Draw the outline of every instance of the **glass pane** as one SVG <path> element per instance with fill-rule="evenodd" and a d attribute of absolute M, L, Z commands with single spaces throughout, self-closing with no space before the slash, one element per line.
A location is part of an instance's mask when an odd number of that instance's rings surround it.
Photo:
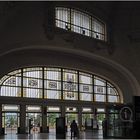
<path fill-rule="evenodd" d="M 72 82 L 77 82 L 78 81 L 77 78 L 78 77 L 76 73 L 78 73 L 76 71 L 72 71 L 68 70 L 70 71 L 63 72 L 63 81 Z"/>
<path fill-rule="evenodd" d="M 114 88 L 108 88 L 108 94 L 113 95 L 118 95 L 118 93 L 116 89 Z"/>
<path fill-rule="evenodd" d="M 25 77 L 29 77 L 38 78 L 42 78 L 42 71 L 31 71 L 27 72 L 24 72 L 23 75 Z M 27 70 L 28 70 L 28 69 L 27 68 Z"/>
<path fill-rule="evenodd" d="M 44 88 L 46 89 L 50 89 L 61 90 L 61 82 L 53 81 L 49 81 L 45 80 L 44 83 Z"/>
<path fill-rule="evenodd" d="M 81 32 L 82 29 L 80 27 L 80 13 L 78 13 L 75 11 L 73 11 L 73 22 L 74 26 L 72 28 L 74 32 L 81 33 L 82 31 Z"/>
<path fill-rule="evenodd" d="M 6 96 L 17 97 L 21 97 L 21 88 L 16 87 L 12 87 L 2 86 L 0 90 L 0 95 L 2 96 Z"/>
<path fill-rule="evenodd" d="M 23 97 L 36 98 L 42 98 L 42 90 L 40 89 L 35 89 L 27 88 L 23 88 Z"/>
<path fill-rule="evenodd" d="M 92 22 L 92 31 L 94 31 L 92 35 L 94 38 L 102 40 L 105 40 L 104 36 L 105 30 L 105 25 L 101 23 L 102 22 L 95 20 L 97 19 L 93 19 Z"/>
<path fill-rule="evenodd" d="M 83 112 L 82 117 L 82 125 L 84 130 L 89 128 L 86 127 L 90 127 L 91 129 L 92 125 L 91 127 L 93 120 L 92 121 L 93 117 L 93 114 L 89 114 L 88 112 L 88 114 L 85 112 Z M 93 124 L 95 124 L 95 119 L 94 122 Z M 93 127 L 94 127 L 94 126 L 93 125 Z M 87 129 L 87 131 L 88 131 L 88 130 Z"/>
<path fill-rule="evenodd" d="M 3 82 L 3 85 L 16 86 L 21 86 L 21 77 L 18 77 L 12 76 L 10 77 Z"/>
<path fill-rule="evenodd" d="M 78 93 L 76 92 L 63 92 L 63 98 L 67 100 L 78 100 Z"/>
<path fill-rule="evenodd" d="M 57 80 L 61 80 L 61 72 L 57 71 L 44 71 L 44 79 Z"/>
<path fill-rule="evenodd" d="M 105 117 L 105 114 L 101 113 L 97 114 L 96 116 L 98 123 L 99 130 L 100 130 L 104 129 L 102 127 L 103 121 Z"/>
<path fill-rule="evenodd" d="M 92 77 L 91 77 L 84 75 L 79 75 L 79 82 L 82 83 L 88 84 L 92 84 Z"/>
<path fill-rule="evenodd" d="M 42 80 L 38 79 L 30 78 L 23 78 L 23 87 L 27 87 L 36 88 L 42 88 Z"/>
<path fill-rule="evenodd" d="M 80 85 L 80 92 L 86 92 L 93 93 L 93 89 L 92 85 L 84 85 L 80 84 L 79 87 Z"/>
<path fill-rule="evenodd" d="M 99 86 L 95 86 L 94 89 L 94 93 L 97 93 L 106 94 L 106 88 L 104 87 Z"/>
<path fill-rule="evenodd" d="M 94 97 L 95 97 L 95 101 L 100 102 L 105 102 L 106 100 L 106 96 L 104 95 L 99 94 L 95 94 Z"/>
<path fill-rule="evenodd" d="M 85 93 L 80 93 L 80 100 L 87 101 L 93 101 L 93 94 Z"/>
<path fill-rule="evenodd" d="M 63 90 L 68 91 L 78 91 L 78 84 L 75 84 L 71 82 L 64 82 L 63 85 Z"/>
<path fill-rule="evenodd" d="M 44 98 L 51 99 L 61 99 L 61 91 L 51 90 L 45 90 L 44 93 Z"/>
<path fill-rule="evenodd" d="M 102 78 L 95 77 L 94 82 L 95 85 L 106 86 L 106 84 L 105 80 L 101 79 Z"/>
<path fill-rule="evenodd" d="M 108 95 L 108 102 L 118 102 L 118 96 L 114 96 Z"/>
<path fill-rule="evenodd" d="M 55 14 L 56 18 L 55 16 L 56 20 L 56 26 L 64 29 L 67 29 L 68 19 L 68 15 L 70 14 L 69 9 L 65 8 L 57 7 L 56 10 L 56 16 Z"/>
<path fill-rule="evenodd" d="M 89 36 L 90 24 L 90 17 L 88 15 L 76 10 L 72 10 L 73 20 L 73 25 L 74 23 L 73 30 L 75 32 Z"/>

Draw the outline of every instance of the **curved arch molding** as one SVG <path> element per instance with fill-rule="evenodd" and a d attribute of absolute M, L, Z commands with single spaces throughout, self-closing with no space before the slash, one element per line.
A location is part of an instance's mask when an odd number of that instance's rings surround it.
<path fill-rule="evenodd" d="M 1 67 L 0 71 L 1 77 L 3 76 L 9 72 L 19 68 L 25 67 L 38 66 L 53 66 L 60 67 L 69 68 L 77 70 L 77 69 L 80 70 L 91 73 L 91 74 L 95 74 L 109 80 L 113 84 L 119 89 L 123 96 L 124 103 L 128 103 L 132 102 L 132 97 L 138 95 L 138 92 L 140 88 L 140 86 L 135 77 L 124 67 L 117 63 L 113 61 L 94 54 L 92 53 L 74 49 L 62 48 L 58 47 L 41 45 L 42 46 L 28 46 L 13 50 L 1 55 L 0 58 L 0 63 Z"/>

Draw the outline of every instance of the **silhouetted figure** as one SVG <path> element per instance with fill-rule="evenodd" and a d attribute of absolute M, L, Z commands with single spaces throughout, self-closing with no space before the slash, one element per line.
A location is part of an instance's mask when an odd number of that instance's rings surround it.
<path fill-rule="evenodd" d="M 76 122 L 75 121 L 74 119 L 70 126 L 71 130 L 71 140 L 73 136 L 74 138 L 77 137 L 78 137 L 78 127 Z"/>
<path fill-rule="evenodd" d="M 29 135 L 31 132 L 32 127 L 33 129 L 32 120 L 32 119 L 29 119 Z"/>
<path fill-rule="evenodd" d="M 106 138 L 107 136 L 107 119 L 105 117 L 104 120 L 102 122 L 103 135 L 103 138 Z"/>

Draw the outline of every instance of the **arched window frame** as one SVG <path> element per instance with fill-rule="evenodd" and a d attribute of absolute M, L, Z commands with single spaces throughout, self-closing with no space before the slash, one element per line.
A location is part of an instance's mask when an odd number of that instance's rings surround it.
<path fill-rule="evenodd" d="M 81 101 L 98 102 L 120 103 L 122 102 L 122 97 L 117 88 L 107 80 L 99 76 L 87 73 L 77 70 L 68 69 L 64 68 L 58 68 L 38 67 L 34 67 L 30 68 L 24 68 L 17 70 L 11 72 L 4 76 L 0 79 L 0 96 L 20 97 L 27 98 L 39 98 L 44 99 L 73 100 L 77 101 L 77 100 Z M 13 83 L 17 83 L 14 86 L 11 82 L 5 85 L 5 81 L 9 81 L 11 77 L 13 77 L 17 80 Z M 53 72 L 51 74 L 55 73 L 56 76 L 57 74 L 57 78 L 50 78 L 49 72 Z M 25 82 L 29 83 L 29 80 L 33 82 L 33 83 L 28 86 L 23 84 Z M 29 75 L 32 73 L 35 74 L 36 72 L 36 76 Z M 32 90 L 35 92 L 28 91 L 29 93 L 27 94 L 27 90 Z M 4 88 L 4 90 L 1 89 Z"/>
<path fill-rule="evenodd" d="M 70 31 L 86 36 L 100 40 L 106 42 L 107 40 L 106 25 L 103 21 L 96 17 L 91 14 L 88 13 L 84 11 L 78 10 L 74 8 L 62 7 L 56 6 L 55 9 L 55 23 L 56 27 L 58 27 L 68 31 Z"/>

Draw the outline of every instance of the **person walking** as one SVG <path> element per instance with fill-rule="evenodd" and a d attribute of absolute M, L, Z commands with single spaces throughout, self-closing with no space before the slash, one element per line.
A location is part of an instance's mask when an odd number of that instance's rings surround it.
<path fill-rule="evenodd" d="M 73 120 L 70 126 L 71 130 L 71 140 L 73 136 L 74 138 L 77 137 L 78 137 L 78 128 L 77 124 L 75 120 Z"/>
<path fill-rule="evenodd" d="M 103 135 L 103 138 L 107 138 L 107 119 L 105 117 L 104 120 L 102 122 Z"/>

